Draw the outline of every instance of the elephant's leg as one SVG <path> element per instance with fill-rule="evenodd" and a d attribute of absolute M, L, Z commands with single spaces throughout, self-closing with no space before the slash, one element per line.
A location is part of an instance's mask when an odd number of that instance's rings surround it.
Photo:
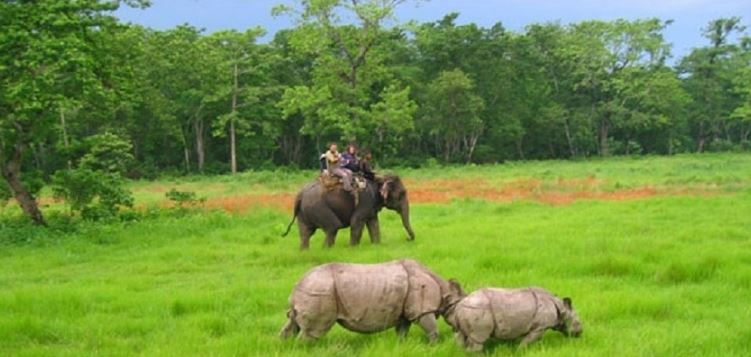
<path fill-rule="evenodd" d="M 376 217 L 372 219 L 367 221 L 367 226 L 369 235 L 371 239 L 371 243 L 375 244 L 379 244 L 380 242 L 380 229 L 378 217 L 376 215 Z"/>
<path fill-rule="evenodd" d="M 439 334 L 438 333 L 438 328 L 436 320 L 435 315 L 431 313 L 422 316 L 418 321 L 419 324 L 428 336 L 430 343 L 433 344 L 437 342 Z"/>
<path fill-rule="evenodd" d="M 334 245 L 336 239 L 337 231 L 344 226 L 336 215 L 330 209 L 324 208 L 317 213 L 317 222 L 322 229 L 326 234 L 326 238 L 324 242 L 324 247 L 330 247 Z"/>
<path fill-rule="evenodd" d="M 352 246 L 359 245 L 364 227 L 365 227 L 365 223 L 360 219 L 355 219 L 351 222 L 350 231 L 350 245 Z"/>
<path fill-rule="evenodd" d="M 326 238 L 324 243 L 324 247 L 328 248 L 332 247 L 335 244 L 337 232 L 337 229 L 334 229 L 330 230 L 326 230 Z"/>
<path fill-rule="evenodd" d="M 300 249 L 305 250 L 309 249 L 309 244 L 311 236 L 315 233 L 316 228 L 312 227 L 305 223 L 298 220 L 299 233 L 300 239 Z"/>
<path fill-rule="evenodd" d="M 411 325 L 410 321 L 403 317 L 401 317 L 397 323 L 395 327 L 397 335 L 400 339 L 402 339 L 406 337 L 408 333 L 409 329 Z"/>

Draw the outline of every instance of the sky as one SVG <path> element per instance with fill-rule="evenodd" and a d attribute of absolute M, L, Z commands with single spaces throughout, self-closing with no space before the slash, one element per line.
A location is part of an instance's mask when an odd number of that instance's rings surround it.
<path fill-rule="evenodd" d="M 673 54 L 676 59 L 688 53 L 693 48 L 706 45 L 706 41 L 701 35 L 701 30 L 710 20 L 722 17 L 741 16 L 744 24 L 751 28 L 751 0 L 458 0 L 409 1 L 398 8 L 397 15 L 399 21 L 416 20 L 420 22 L 436 21 L 452 11 L 460 14 L 457 22 L 461 24 L 473 22 L 481 26 L 489 27 L 498 22 L 508 29 L 522 31 L 527 24 L 558 21 L 563 24 L 593 19 L 610 20 L 621 18 L 630 19 L 657 17 L 664 20 L 670 19 L 674 21 L 665 31 L 665 38 L 673 44 Z M 271 15 L 271 8 L 278 3 L 293 3 L 293 0 L 152 0 L 153 5 L 145 10 L 123 7 L 115 13 L 122 21 L 135 23 L 158 29 L 166 29 L 187 23 L 210 32 L 229 28 L 241 30 L 258 26 L 266 28 L 268 40 L 277 30 L 292 27 L 294 23 L 287 17 L 276 18 Z"/>

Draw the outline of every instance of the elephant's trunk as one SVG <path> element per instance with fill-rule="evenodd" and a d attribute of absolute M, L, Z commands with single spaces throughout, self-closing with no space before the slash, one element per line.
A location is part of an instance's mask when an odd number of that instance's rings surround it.
<path fill-rule="evenodd" d="M 415 236 L 410 223 L 409 207 L 409 203 L 405 200 L 400 210 L 401 217 L 403 225 L 409 236 L 408 240 L 414 240 Z"/>

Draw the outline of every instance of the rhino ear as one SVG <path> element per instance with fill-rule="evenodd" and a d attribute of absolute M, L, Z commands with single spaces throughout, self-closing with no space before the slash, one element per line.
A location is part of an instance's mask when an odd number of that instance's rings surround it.
<path fill-rule="evenodd" d="M 460 296 L 464 296 L 465 294 L 462 288 L 460 283 L 455 279 L 449 279 L 449 287 L 450 291 L 459 295 Z"/>
<path fill-rule="evenodd" d="M 571 298 L 567 297 L 566 297 L 562 299 L 565 307 L 569 309 L 573 309 L 572 305 L 572 301 Z"/>

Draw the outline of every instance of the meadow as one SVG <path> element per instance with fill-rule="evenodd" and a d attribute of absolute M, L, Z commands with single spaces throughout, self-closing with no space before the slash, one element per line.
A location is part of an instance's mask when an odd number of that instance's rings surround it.
<path fill-rule="evenodd" d="M 486 286 L 517 287 L 535 285 L 572 298 L 585 328 L 582 338 L 570 339 L 552 331 L 523 351 L 513 343 L 497 343 L 485 351 L 495 355 L 658 356 L 672 355 L 751 356 L 751 154 L 705 154 L 668 157 L 613 158 L 608 160 L 520 162 L 486 166 L 444 167 L 393 170 L 406 179 L 412 202 L 412 222 L 417 240 L 408 242 L 395 212 L 381 212 L 382 245 L 371 245 L 366 236 L 360 246 L 348 247 L 348 230 L 341 231 L 333 249 L 323 249 L 321 232 L 315 235 L 309 251 L 299 252 L 296 227 L 286 239 L 279 236 L 291 218 L 291 199 L 299 186 L 315 177 L 315 171 L 276 171 L 246 172 L 235 176 L 174 178 L 150 182 L 131 182 L 138 214 L 119 222 L 63 224 L 65 207 L 45 197 L 48 212 L 59 211 L 50 228 L 33 228 L 14 222 L 15 207 L 4 208 L 0 233 L 0 356 L 150 355 L 379 356 L 389 355 L 450 356 L 465 353 L 454 341 L 449 326 L 440 320 L 441 341 L 431 346 L 419 326 L 413 326 L 406 340 L 399 341 L 392 330 L 370 335 L 355 334 L 337 326 L 321 340 L 310 343 L 280 340 L 277 335 L 286 318 L 287 298 L 295 282 L 314 265 L 335 261 L 371 263 L 408 257 L 418 259 L 445 278 L 457 278 L 467 291 Z M 195 192 L 206 199 L 202 207 L 186 210 L 169 209 L 163 194 L 172 188 Z"/>

